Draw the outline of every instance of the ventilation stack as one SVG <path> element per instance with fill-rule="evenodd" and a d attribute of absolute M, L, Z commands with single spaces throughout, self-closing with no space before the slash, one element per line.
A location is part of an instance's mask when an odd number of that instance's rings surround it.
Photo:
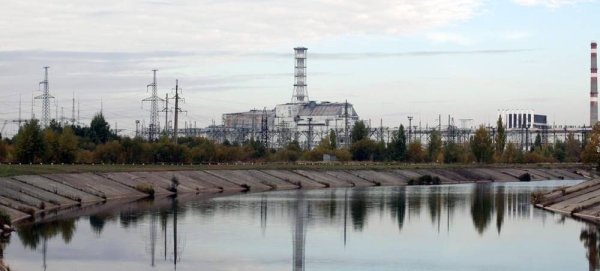
<path fill-rule="evenodd" d="M 306 66 L 307 48 L 302 47 L 294 48 L 295 52 L 295 78 L 294 91 L 292 99 L 292 103 L 306 103 L 309 101 L 307 89 L 306 78 Z"/>
<path fill-rule="evenodd" d="M 592 41 L 591 46 L 591 79 L 590 102 L 590 126 L 593 127 L 598 121 L 598 95 L 597 72 L 597 43 L 594 41 Z"/>

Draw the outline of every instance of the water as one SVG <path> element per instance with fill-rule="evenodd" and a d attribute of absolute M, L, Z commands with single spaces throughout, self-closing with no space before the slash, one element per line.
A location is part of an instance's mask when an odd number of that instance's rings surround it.
<path fill-rule="evenodd" d="M 4 261 L 15 270 L 304 270 L 584 270 L 597 267 L 600 231 L 597 227 L 556 214 L 532 208 L 530 204 L 530 193 L 539 189 L 550 190 L 558 186 L 575 184 L 579 181 L 547 181 L 528 183 L 473 184 L 424 187 L 379 187 L 348 189 L 301 190 L 246 194 L 205 199 L 190 195 L 174 199 L 167 198 L 104 206 L 104 211 L 99 215 L 65 218 L 41 224 L 23 226 L 5 245 Z"/>

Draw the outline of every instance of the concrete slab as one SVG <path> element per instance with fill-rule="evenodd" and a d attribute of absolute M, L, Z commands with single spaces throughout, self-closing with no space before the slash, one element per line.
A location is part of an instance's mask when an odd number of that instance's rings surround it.
<path fill-rule="evenodd" d="M 25 219 L 30 217 L 31 216 L 27 214 L 19 211 L 13 208 L 8 207 L 0 204 L 0 210 L 1 210 L 7 213 L 12 221 L 21 220 Z"/>
<path fill-rule="evenodd" d="M 367 180 L 373 184 L 375 183 L 379 183 L 384 186 L 401 185 L 406 185 L 408 180 L 404 178 L 389 171 L 361 170 L 357 170 L 353 171 L 347 171 L 351 174 L 360 178 Z"/>
<path fill-rule="evenodd" d="M 102 177 L 109 179 L 122 185 L 134 189 L 137 185 L 144 184 L 149 184 L 153 186 L 156 195 L 174 194 L 166 189 L 166 181 L 161 178 L 152 178 L 148 179 L 143 176 L 140 176 L 137 174 L 121 172 L 119 173 L 99 173 Z"/>
<path fill-rule="evenodd" d="M 70 186 L 74 188 L 96 196 L 101 198 L 105 197 L 108 198 L 112 198 L 135 197 L 144 196 L 144 194 L 130 187 L 103 177 L 100 175 L 89 173 L 84 173 L 80 174 L 57 174 L 43 175 L 44 177 Z"/>
<path fill-rule="evenodd" d="M 249 170 L 245 172 L 252 177 L 262 181 L 262 183 L 269 186 L 273 186 L 277 189 L 282 190 L 297 189 L 300 187 L 297 185 L 292 183 L 268 174 L 258 170 Z"/>
<path fill-rule="evenodd" d="M 208 171 L 188 171 L 187 176 L 200 182 L 205 183 L 207 187 L 211 186 L 221 191 L 225 191 L 229 192 L 240 191 L 244 189 L 236 184 L 213 175 L 208 173 Z"/>
<path fill-rule="evenodd" d="M 351 171 L 346 171 L 337 170 L 333 171 L 325 171 L 325 173 L 330 175 L 336 178 L 353 184 L 356 186 L 372 186 L 376 185 L 376 183 L 372 181 L 370 181 L 364 178 L 358 177 L 358 174 L 355 173 Z"/>
<path fill-rule="evenodd" d="M 212 171 L 205 171 L 208 173 L 241 186 L 246 185 L 250 187 L 250 190 L 256 190 L 260 191 L 265 190 L 270 190 L 274 187 L 266 185 L 260 180 L 252 176 L 245 174 L 245 170 L 214 170 Z"/>
<path fill-rule="evenodd" d="M 323 184 L 327 184 L 327 186 L 332 187 L 352 187 L 353 185 L 354 184 L 348 182 L 341 179 L 338 179 L 321 171 L 311 170 L 294 170 L 292 171 L 305 177 L 313 180 L 319 183 Z"/>
<path fill-rule="evenodd" d="M 83 202 L 87 202 L 102 201 L 103 199 L 93 194 L 87 193 L 81 190 L 74 188 L 69 185 L 54 181 L 43 176 L 17 176 L 12 179 L 18 180 L 36 187 L 49 192 L 54 193 L 74 201 L 79 201 L 79 199 Z"/>
<path fill-rule="evenodd" d="M 261 170 L 262 172 L 294 184 L 300 184 L 304 188 L 324 188 L 324 185 L 304 176 L 298 174 L 292 171 L 284 170 Z"/>
<path fill-rule="evenodd" d="M 56 205 L 68 205 L 77 204 L 77 202 L 54 193 L 49 192 L 26 183 L 9 178 L 0 178 L 0 191 L 4 190 L 11 189 L 17 193 L 22 193 L 38 199 L 42 201 Z"/>

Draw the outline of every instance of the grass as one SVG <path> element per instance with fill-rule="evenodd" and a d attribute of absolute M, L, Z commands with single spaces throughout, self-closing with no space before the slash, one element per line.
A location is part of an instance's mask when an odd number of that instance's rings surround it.
<path fill-rule="evenodd" d="M 476 168 L 569 168 L 577 169 L 585 168 L 585 165 L 579 164 L 558 163 L 556 164 L 418 164 L 396 163 L 364 163 L 352 162 L 346 163 L 300 162 L 298 163 L 236 163 L 203 165 L 133 165 L 99 164 L 93 165 L 89 164 L 73 165 L 37 165 L 0 164 L 0 177 L 9 177 L 23 175 L 57 174 L 68 173 L 92 173 L 115 172 L 146 172 L 169 171 L 194 170 L 242 170 L 246 169 L 271 170 L 370 170 L 397 169 L 453 169 Z"/>
<path fill-rule="evenodd" d="M 143 193 L 147 194 L 151 196 L 154 196 L 155 191 L 154 190 L 153 185 L 144 183 L 140 184 L 137 184 L 135 187 L 136 190 Z"/>
<path fill-rule="evenodd" d="M 539 190 L 538 191 L 532 192 L 531 195 L 531 199 L 533 204 L 538 204 L 542 203 L 545 199 L 545 194 L 543 191 Z"/>

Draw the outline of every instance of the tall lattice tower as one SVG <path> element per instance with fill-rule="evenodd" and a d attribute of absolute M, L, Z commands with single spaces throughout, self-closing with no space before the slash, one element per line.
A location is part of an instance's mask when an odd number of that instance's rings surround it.
<path fill-rule="evenodd" d="M 42 115 L 41 124 L 43 128 L 47 128 L 49 124 L 51 119 L 50 106 L 50 99 L 51 99 L 55 98 L 49 94 L 49 88 L 48 71 L 49 67 L 44 67 L 45 71 L 44 81 L 40 82 L 39 87 L 43 85 L 43 89 L 44 90 L 40 89 L 44 93 L 34 98 L 37 99 L 41 99 L 42 101 Z"/>
<path fill-rule="evenodd" d="M 591 43 L 591 75 L 590 88 L 591 86 L 590 93 L 590 126 L 593 127 L 598 121 L 598 85 L 597 81 L 598 77 L 597 72 L 597 44 L 594 40 Z"/>
<path fill-rule="evenodd" d="M 302 47 L 294 48 L 295 52 L 295 76 L 294 91 L 292 99 L 292 103 L 305 103 L 309 101 L 306 80 L 306 72 L 307 48 Z"/>
<path fill-rule="evenodd" d="M 146 87 L 148 92 L 148 88 L 152 87 L 152 96 L 141 101 L 146 102 L 151 102 L 150 117 L 150 122 L 147 129 L 148 137 L 150 141 L 157 139 L 160 132 L 160 129 L 158 121 L 158 101 L 165 101 L 157 96 L 157 87 L 156 74 L 157 70 L 153 70 L 153 82 Z"/>

